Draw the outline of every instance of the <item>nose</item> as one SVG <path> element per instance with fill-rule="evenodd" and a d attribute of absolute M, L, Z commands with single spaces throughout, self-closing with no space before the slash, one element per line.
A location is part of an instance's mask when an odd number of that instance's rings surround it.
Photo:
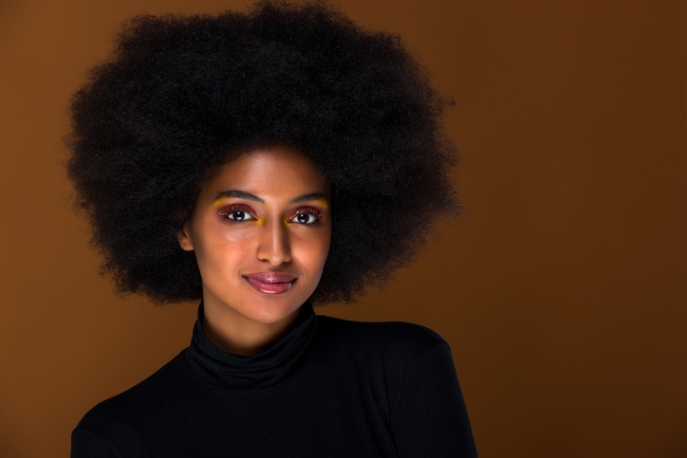
<path fill-rule="evenodd" d="M 273 265 L 277 266 L 291 261 L 291 250 L 288 230 L 283 223 L 283 222 L 275 218 L 268 222 L 266 222 L 262 228 L 257 252 L 257 256 L 260 261 L 267 262 Z"/>

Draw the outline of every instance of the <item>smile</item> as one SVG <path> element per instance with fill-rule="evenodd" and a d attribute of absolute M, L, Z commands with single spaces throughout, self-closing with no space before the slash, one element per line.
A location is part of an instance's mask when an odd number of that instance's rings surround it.
<path fill-rule="evenodd" d="M 290 290 L 297 278 L 291 275 L 278 272 L 259 272 L 243 275 L 243 277 L 248 283 L 252 287 L 259 292 L 266 294 L 281 294 Z"/>

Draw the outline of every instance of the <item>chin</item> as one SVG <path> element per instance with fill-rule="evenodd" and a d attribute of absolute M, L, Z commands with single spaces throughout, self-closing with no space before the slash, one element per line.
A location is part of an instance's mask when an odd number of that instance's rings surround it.
<path fill-rule="evenodd" d="M 277 323 L 287 318 L 299 310 L 302 305 L 307 299 L 307 297 L 295 296 L 289 297 L 289 292 L 282 294 L 274 294 L 272 295 L 259 293 L 259 295 L 254 302 L 251 301 L 254 305 L 249 313 L 251 314 L 251 318 L 255 321 L 267 324 Z"/>
<path fill-rule="evenodd" d="M 251 311 L 252 312 L 249 318 L 256 322 L 264 324 L 276 324 L 286 319 L 299 310 L 302 303 L 297 304 L 299 305 L 287 304 L 284 305 L 270 304 L 261 305 Z"/>

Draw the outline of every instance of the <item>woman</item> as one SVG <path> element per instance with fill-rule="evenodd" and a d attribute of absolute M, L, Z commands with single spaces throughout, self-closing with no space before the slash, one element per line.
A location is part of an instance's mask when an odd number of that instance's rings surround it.
<path fill-rule="evenodd" d="M 435 457 L 476 456 L 471 430 L 448 346 L 434 331 L 406 323 L 358 323 L 314 315 L 312 304 L 355 300 L 367 286 L 385 281 L 393 270 L 407 262 L 436 216 L 457 210 L 447 172 L 454 161 L 454 147 L 444 136 L 439 119 L 446 102 L 429 86 L 427 76 L 394 35 L 367 32 L 322 3 L 299 6 L 262 1 L 249 14 L 227 13 L 217 16 L 134 18 L 121 35 L 113 58 L 96 68 L 73 102 L 72 156 L 67 166 L 80 204 L 91 220 L 95 242 L 105 254 L 104 268 L 113 274 L 120 292 L 140 292 L 159 302 L 201 300 L 191 346 L 142 383 L 94 407 L 81 421 L 72 435 L 72 457 L 149 457 L 284 456 L 291 457 L 410 456 Z"/>

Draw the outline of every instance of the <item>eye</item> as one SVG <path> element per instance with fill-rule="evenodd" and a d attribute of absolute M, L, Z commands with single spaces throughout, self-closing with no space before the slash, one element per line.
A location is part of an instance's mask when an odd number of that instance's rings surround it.
<path fill-rule="evenodd" d="M 223 208 L 219 211 L 219 215 L 227 219 L 238 222 L 248 221 L 257 219 L 251 212 L 249 208 L 242 206 L 231 206 Z"/>
<path fill-rule="evenodd" d="M 255 219 L 250 213 L 243 210 L 235 210 L 229 213 L 225 216 L 229 219 L 236 221 L 244 221 L 248 220 Z"/>
<path fill-rule="evenodd" d="M 310 225 L 318 223 L 321 217 L 321 215 L 319 211 L 315 209 L 301 209 L 293 216 L 289 220 L 289 222 L 306 225 Z"/>

